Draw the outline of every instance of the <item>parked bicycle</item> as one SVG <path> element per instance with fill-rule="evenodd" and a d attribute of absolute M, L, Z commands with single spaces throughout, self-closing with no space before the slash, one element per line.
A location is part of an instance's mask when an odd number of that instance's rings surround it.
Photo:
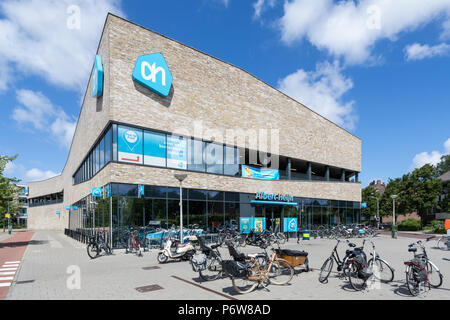
<path fill-rule="evenodd" d="M 442 250 L 450 250 L 450 236 L 444 235 L 439 238 L 437 242 L 437 247 Z"/>
<path fill-rule="evenodd" d="M 379 234 L 375 234 L 370 238 L 363 240 L 363 248 L 366 241 L 372 243 L 372 248 L 371 257 L 368 262 L 368 266 L 372 269 L 372 272 L 377 279 L 384 283 L 388 283 L 394 280 L 394 270 L 387 261 L 381 258 L 379 254 L 376 250 L 375 245 L 371 239 Z"/>
<path fill-rule="evenodd" d="M 131 253 L 136 253 L 139 257 L 143 257 L 142 250 L 142 245 L 140 240 L 139 239 L 138 235 L 138 231 L 133 228 L 129 229 L 128 237 L 128 241 L 127 246 L 125 252 L 126 254 Z"/>
<path fill-rule="evenodd" d="M 101 253 L 103 250 L 106 255 L 112 254 L 112 253 L 111 249 L 108 243 L 106 243 L 103 233 L 97 233 L 99 234 L 90 237 L 89 239 L 89 243 L 87 246 L 87 253 L 91 259 L 97 258 Z"/>
<path fill-rule="evenodd" d="M 409 245 L 408 251 L 414 253 L 414 258 L 403 263 L 406 265 L 406 284 L 411 295 L 416 296 L 423 292 L 428 290 L 432 287 L 437 288 L 441 286 L 443 281 L 443 276 L 437 266 L 429 259 L 423 242 L 420 240 Z M 422 252 L 421 254 L 416 254 L 417 250 L 417 247 L 421 248 Z M 434 236 L 426 238 L 426 243 L 435 237 Z"/>
<path fill-rule="evenodd" d="M 245 294 L 253 291 L 258 286 L 261 284 L 266 284 L 285 285 L 290 282 L 294 274 L 294 269 L 286 260 L 278 258 L 274 249 L 272 247 L 272 253 L 269 257 L 266 250 L 267 246 L 263 245 L 264 253 L 252 254 L 246 256 L 250 259 L 244 262 L 232 260 L 223 260 L 222 265 L 223 272 L 231 278 L 233 287 L 239 294 Z M 263 264 L 259 262 L 263 260 Z"/>
<path fill-rule="evenodd" d="M 215 244 L 210 246 L 206 244 L 204 237 L 198 237 L 199 245 L 202 253 L 194 255 L 190 260 L 192 266 L 194 271 L 199 273 L 200 278 L 207 281 L 215 280 L 222 276 L 222 258 L 220 253 L 218 249 L 221 245 L 221 243 Z"/>

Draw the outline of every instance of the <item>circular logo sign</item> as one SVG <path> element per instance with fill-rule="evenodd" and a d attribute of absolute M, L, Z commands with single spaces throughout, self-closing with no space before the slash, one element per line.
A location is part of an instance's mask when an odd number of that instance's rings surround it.
<path fill-rule="evenodd" d="M 137 142 L 138 137 L 136 133 L 136 132 L 130 130 L 125 133 L 125 138 L 127 142 L 128 140 L 128 142 L 133 144 Z"/>

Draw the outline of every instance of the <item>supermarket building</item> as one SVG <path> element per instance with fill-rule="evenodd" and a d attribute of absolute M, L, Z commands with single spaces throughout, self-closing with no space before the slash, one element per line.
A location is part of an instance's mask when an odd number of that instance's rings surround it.
<path fill-rule="evenodd" d="M 163 227 L 179 224 L 179 182 L 173 174 L 184 173 L 188 176 L 183 182 L 183 226 L 196 226 L 211 232 L 222 226 L 239 226 L 242 217 L 263 217 L 267 228 L 278 226 L 284 217 L 297 217 L 299 228 L 322 224 L 354 223 L 360 220 L 361 185 L 357 179 L 361 169 L 361 140 L 298 102 L 239 68 L 114 15 L 108 14 L 95 58 L 67 161 L 61 174 L 47 180 L 29 183 L 28 228 L 52 230 L 102 228 L 119 232 L 130 226 L 143 226 L 158 223 Z M 103 197 L 93 197 L 93 188 L 102 188 Z"/>

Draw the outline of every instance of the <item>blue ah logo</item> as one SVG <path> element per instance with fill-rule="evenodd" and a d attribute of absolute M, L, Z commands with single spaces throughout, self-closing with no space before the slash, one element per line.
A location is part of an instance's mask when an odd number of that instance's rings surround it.
<path fill-rule="evenodd" d="M 169 94 L 173 79 L 171 73 L 163 56 L 161 53 L 155 53 L 153 54 L 145 55 L 138 57 L 132 76 L 133 80 L 143 86 L 151 90 L 164 97 L 165 97 Z"/>

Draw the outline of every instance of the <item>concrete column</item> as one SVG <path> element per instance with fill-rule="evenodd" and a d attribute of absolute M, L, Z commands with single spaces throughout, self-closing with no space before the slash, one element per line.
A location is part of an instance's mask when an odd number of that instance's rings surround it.
<path fill-rule="evenodd" d="M 307 176 L 308 180 L 310 180 L 311 182 L 312 178 L 312 167 L 310 162 L 308 162 L 307 165 L 308 166 L 307 171 Z"/>
<path fill-rule="evenodd" d="M 286 165 L 287 179 L 290 180 L 291 180 L 291 158 L 287 158 L 287 167 Z"/>
<path fill-rule="evenodd" d="M 329 166 L 326 166 L 325 176 L 325 180 L 328 181 L 330 181 L 330 170 Z"/>
<path fill-rule="evenodd" d="M 341 181 L 344 182 L 345 182 L 345 176 L 346 172 L 345 169 L 342 169 L 341 174 Z"/>

